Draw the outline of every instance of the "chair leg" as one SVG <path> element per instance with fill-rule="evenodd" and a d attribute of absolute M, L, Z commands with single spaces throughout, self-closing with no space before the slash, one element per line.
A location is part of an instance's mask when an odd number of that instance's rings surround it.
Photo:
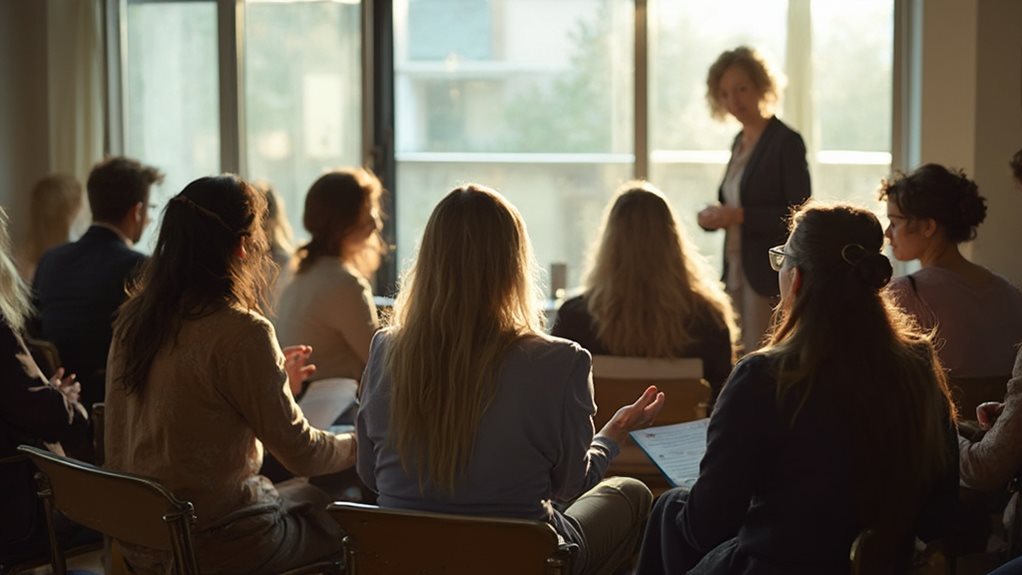
<path fill-rule="evenodd" d="M 67 575 L 66 560 L 60 547 L 59 543 L 53 523 L 53 515 L 54 511 L 52 501 L 52 490 L 50 486 L 48 478 L 41 472 L 36 472 L 35 477 L 38 491 L 37 492 L 38 497 L 43 500 L 45 518 L 50 548 L 51 565 L 54 575 Z"/>

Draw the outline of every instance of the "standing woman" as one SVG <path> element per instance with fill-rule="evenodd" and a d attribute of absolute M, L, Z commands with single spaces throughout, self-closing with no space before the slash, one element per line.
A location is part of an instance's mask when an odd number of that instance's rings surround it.
<path fill-rule="evenodd" d="M 266 209 L 265 196 L 234 175 L 195 179 L 167 204 L 155 250 L 115 321 L 107 372 L 106 407 L 106 465 L 112 469 L 155 478 L 179 497 L 194 503 L 197 520 L 193 528 L 196 556 L 203 572 L 275 574 L 340 552 L 340 531 L 324 510 L 329 496 L 300 479 L 276 486 L 259 473 L 264 447 L 295 476 L 327 475 L 353 466 L 355 453 L 353 433 L 337 435 L 311 428 L 291 395 L 289 379 L 303 379 L 312 366 L 306 366 L 307 346 L 280 349 L 271 323 L 259 313 L 259 295 L 265 294 L 268 247 L 261 225 Z M 125 555 L 134 572 L 170 572 L 171 554 L 124 544 Z"/>
<path fill-rule="evenodd" d="M 379 326 L 371 288 L 367 278 L 378 266 L 382 243 L 375 240 L 381 227 L 381 208 L 382 184 L 369 170 L 357 168 L 333 171 L 322 176 L 311 186 L 306 196 L 303 223 L 311 235 L 310 241 L 298 250 L 298 271 L 280 298 L 276 324 L 283 345 L 308 344 L 313 348 L 317 367 L 316 378 L 334 378 L 361 379 L 373 334 Z M 301 382 L 293 382 L 292 386 L 300 386 Z"/>
<path fill-rule="evenodd" d="M 650 505 L 651 493 L 644 484 L 628 477 L 600 481 L 630 430 L 650 424 L 663 405 L 664 396 L 651 385 L 635 403 L 621 408 L 594 438 L 594 407 L 590 354 L 573 342 L 543 335 L 537 305 L 541 296 L 534 288 L 535 265 L 525 228 L 518 211 L 494 190 L 468 184 L 452 191 L 436 206 L 425 229 L 418 258 L 398 297 L 393 326 L 375 337 L 361 390 L 361 401 L 357 419 L 359 476 L 378 494 L 380 506 L 459 514 L 520 518 L 550 522 L 566 542 L 579 546 L 572 562 L 574 574 L 610 574 L 632 554 Z M 560 512 L 551 502 L 566 503 Z"/>
<path fill-rule="evenodd" d="M 787 232 L 786 219 L 793 208 L 805 202 L 811 195 L 810 179 L 806 157 L 806 148 L 801 136 L 773 115 L 772 108 L 778 99 L 778 82 L 764 60 L 755 50 L 742 46 L 722 53 L 710 68 L 707 79 L 707 98 L 713 118 L 724 120 L 729 114 L 741 123 L 742 129 L 733 142 L 730 160 L 718 193 L 719 204 L 704 209 L 698 215 L 698 225 L 709 231 L 725 229 L 725 284 L 739 315 L 745 354 L 755 351 L 761 344 L 770 322 L 774 300 L 778 296 L 777 276 L 764 255 L 767 249 L 784 241 Z"/>
<path fill-rule="evenodd" d="M 952 378 L 1006 376 L 1012 372 L 1017 346 L 1022 340 L 1022 292 L 1004 277 L 966 259 L 959 248 L 960 244 L 975 239 L 978 227 L 986 217 L 986 201 L 979 193 L 977 185 L 962 172 L 950 170 L 940 164 L 925 164 L 907 175 L 885 183 L 880 198 L 887 201 L 887 212 L 890 223 L 886 231 L 895 257 L 902 261 L 919 260 L 922 268 L 915 273 L 894 279 L 891 288 L 900 305 L 914 317 L 924 329 L 936 329 L 940 359 Z"/>
<path fill-rule="evenodd" d="M 737 334 L 732 306 L 720 283 L 698 253 L 691 253 L 673 209 L 660 191 L 647 182 L 629 182 L 622 187 L 606 210 L 599 243 L 593 255 L 584 293 L 565 302 L 558 311 L 552 334 L 578 343 L 593 354 L 657 358 L 697 357 L 702 359 L 704 374 L 711 387 L 711 407 L 733 366 L 734 356 L 733 340 Z"/>
<path fill-rule="evenodd" d="M 637 574 L 762 575 L 848 575 L 851 543 L 862 530 L 875 529 L 902 544 L 896 573 L 908 572 L 914 535 L 926 540 L 941 535 L 957 502 L 958 475 L 951 403 L 940 367 L 929 342 L 888 299 L 883 290 L 891 276 L 891 264 L 883 254 L 884 232 L 873 213 L 846 205 L 804 208 L 795 215 L 788 244 L 770 249 L 772 267 L 779 271 L 780 322 L 767 347 L 742 359 L 724 388 L 708 426 L 707 447 L 696 482 L 689 493 L 677 489 L 663 494 L 654 509 L 643 545 Z"/>

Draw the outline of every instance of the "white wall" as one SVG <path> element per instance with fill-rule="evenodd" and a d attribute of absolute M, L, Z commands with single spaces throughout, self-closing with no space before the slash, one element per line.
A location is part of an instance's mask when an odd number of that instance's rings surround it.
<path fill-rule="evenodd" d="M 1012 154 L 1022 146 L 1022 3 L 1017 0 L 926 0 L 922 4 L 923 16 L 922 59 L 921 162 L 936 162 L 964 169 L 978 184 L 988 203 L 988 219 L 979 229 L 978 239 L 964 250 L 973 260 L 1007 277 L 1016 284 L 1022 284 L 1022 195 L 1015 191 L 1007 163 Z"/>
<path fill-rule="evenodd" d="M 978 15 L 977 85 L 974 138 L 975 142 L 974 172 L 981 191 L 989 200 L 987 221 L 981 227 L 973 252 L 974 259 L 1007 277 L 1017 284 L 1022 284 L 1022 194 L 1015 189 L 1008 161 L 1017 150 L 1022 149 L 1022 3 L 1017 0 L 981 0 Z"/>
<path fill-rule="evenodd" d="M 24 233 L 28 205 L 27 198 L 31 184 L 47 172 L 50 164 L 49 153 L 47 105 L 46 3 L 32 0 L 7 0 L 0 3 L 0 204 L 8 211 L 12 225 L 11 235 L 17 239 Z"/>

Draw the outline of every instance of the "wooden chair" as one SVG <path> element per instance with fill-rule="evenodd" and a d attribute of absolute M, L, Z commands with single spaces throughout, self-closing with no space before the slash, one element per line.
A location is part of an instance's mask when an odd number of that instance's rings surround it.
<path fill-rule="evenodd" d="M 58 349 L 52 342 L 26 336 L 24 340 L 27 348 L 40 369 L 46 377 L 51 377 L 62 364 Z"/>
<path fill-rule="evenodd" d="M 174 572 L 179 575 L 198 575 L 200 571 L 194 554 L 191 531 L 195 518 L 193 504 L 177 498 L 159 483 L 142 477 L 103 469 L 23 444 L 18 450 L 28 456 L 40 471 L 36 475 L 39 497 L 43 500 L 48 522 L 51 551 L 51 563 L 54 575 L 67 575 L 65 557 L 56 540 L 52 522 L 52 511 L 58 510 L 70 519 L 116 540 L 172 553 L 174 558 Z M 343 568 L 337 562 L 323 562 L 290 571 L 285 575 L 296 575 L 308 573 L 343 573 Z"/>
<path fill-rule="evenodd" d="M 1007 389 L 1007 382 L 1011 379 L 1010 375 L 967 378 L 950 377 L 948 381 L 954 402 L 961 418 L 973 421 L 976 417 L 976 408 L 979 404 L 990 401 L 1003 402 Z"/>
<path fill-rule="evenodd" d="M 490 575 L 565 575 L 571 572 L 569 547 L 559 545 L 557 534 L 548 523 L 513 519 L 487 518 L 387 509 L 347 502 L 335 502 L 328 507 L 328 511 L 347 534 L 344 541 L 346 563 L 349 575 L 445 575 L 463 573 L 486 573 Z"/>
<path fill-rule="evenodd" d="M 707 416 L 707 407 L 710 397 L 710 386 L 702 379 L 703 371 L 702 360 L 697 358 L 671 359 L 656 359 L 604 356 L 593 356 L 593 371 L 595 398 L 598 409 L 594 422 L 599 431 L 620 407 L 631 403 L 650 385 L 655 385 L 665 393 L 667 399 L 663 409 L 652 425 L 658 426 L 693 421 Z M 647 483 L 655 492 L 664 490 L 669 486 L 656 467 L 637 445 L 630 443 L 621 447 L 621 452 L 611 465 L 608 474 L 634 477 Z"/>
<path fill-rule="evenodd" d="M 907 574 L 911 568 L 914 549 L 914 537 L 908 536 L 898 536 L 880 529 L 866 529 L 859 534 L 853 542 L 850 551 L 851 575 L 900 575 Z"/>

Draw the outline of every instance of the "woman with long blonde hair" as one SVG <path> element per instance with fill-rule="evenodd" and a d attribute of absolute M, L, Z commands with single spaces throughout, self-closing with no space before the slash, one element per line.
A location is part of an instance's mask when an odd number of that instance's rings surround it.
<path fill-rule="evenodd" d="M 600 480 L 630 430 L 649 424 L 663 405 L 664 397 L 651 385 L 634 404 L 621 408 L 594 438 L 590 355 L 572 342 L 542 335 L 533 277 L 535 267 L 526 229 L 517 210 L 494 190 L 471 184 L 453 190 L 437 205 L 427 224 L 416 263 L 404 281 L 395 309 L 394 325 L 375 336 L 362 385 L 357 425 L 359 475 L 379 496 L 380 506 L 474 515 L 498 516 L 550 521 L 565 540 L 580 546 L 573 562 L 575 573 L 610 573 L 631 554 L 650 505 L 651 493 L 640 481 L 624 478 Z M 562 513 L 551 504 L 572 502 Z"/>
<path fill-rule="evenodd" d="M 940 535 L 957 500 L 954 411 L 933 346 L 892 302 L 884 289 L 891 277 L 891 264 L 882 253 L 884 235 L 877 218 L 867 210 L 841 205 L 803 207 L 794 217 L 788 243 L 769 249 L 771 266 L 779 272 L 780 322 L 767 347 L 741 360 L 724 388 L 709 424 L 707 446 L 697 481 L 689 492 L 671 491 L 662 496 L 653 512 L 640 556 L 639 574 L 698 573 L 707 575 L 848 574 L 851 543 L 862 530 L 871 529 L 893 550 L 891 573 L 908 572 L 915 535 L 928 540 Z"/>
<path fill-rule="evenodd" d="M 649 182 L 636 181 L 623 184 L 606 209 L 598 246 L 593 253 L 583 295 L 567 300 L 560 308 L 551 334 L 575 341 L 594 354 L 656 358 L 697 357 L 703 359 L 704 373 L 715 399 L 732 368 L 738 330 L 730 300 L 698 253 L 690 254 L 682 229 L 666 197 Z"/>

